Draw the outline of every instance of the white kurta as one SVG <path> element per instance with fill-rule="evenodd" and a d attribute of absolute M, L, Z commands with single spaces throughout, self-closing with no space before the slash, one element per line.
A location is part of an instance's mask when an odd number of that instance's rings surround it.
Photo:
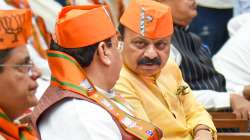
<path fill-rule="evenodd" d="M 203 105 L 206 109 L 211 110 L 216 110 L 220 109 L 229 108 L 230 106 L 230 94 L 227 92 L 219 92 L 212 90 L 192 90 L 193 94 L 198 102 Z M 171 46 L 170 57 L 179 65 L 181 64 L 182 58 L 182 57 L 178 50 L 172 45 Z"/>
<path fill-rule="evenodd" d="M 250 34 L 250 14 L 245 14 L 238 17 L 236 17 L 229 22 L 229 26 L 230 32 L 232 36 L 225 44 L 222 48 L 213 58 L 213 63 L 216 70 L 224 75 L 226 80 L 226 88 L 228 92 L 219 93 L 215 91 L 209 90 L 193 90 L 193 93 L 197 100 L 204 105 L 206 109 L 218 109 L 223 108 L 230 107 L 230 94 L 228 93 L 233 93 L 237 94 L 242 95 L 243 90 L 245 85 L 250 85 L 250 46 L 250 42 L 249 38 Z M 182 60 L 180 54 L 176 53 L 176 50 L 171 50 L 172 56 L 177 62 Z"/>
<path fill-rule="evenodd" d="M 109 113 L 101 107 L 95 104 L 91 103 L 87 101 L 76 99 L 70 99 L 61 102 L 54 106 L 42 116 L 38 125 L 41 134 L 42 140 L 101 140 L 123 140 L 119 129 Z M 108 93 L 101 89 L 96 87 L 97 90 L 108 98 L 112 101 L 122 110 L 126 112 L 131 115 L 133 114 L 129 111 L 130 105 L 125 107 L 112 99 L 116 93 L 112 92 Z M 128 107 L 129 109 L 125 108 Z"/>
<path fill-rule="evenodd" d="M 122 140 L 122 138 L 119 129 L 108 112 L 99 106 L 95 104 L 91 103 L 87 101 L 75 99 L 72 99 L 59 103 L 46 113 L 41 119 L 38 125 L 42 139 L 43 140 Z"/>
<path fill-rule="evenodd" d="M 236 31 L 234 31 L 232 36 L 225 44 L 219 52 L 213 57 L 213 61 L 215 68 L 225 76 L 227 83 L 227 89 L 233 92 L 235 92 L 242 91 L 245 85 L 250 85 L 250 38 L 249 40 L 250 34 L 250 14 L 248 14 L 248 20 L 244 19 L 241 23 L 239 27 L 237 27 Z M 246 18 L 246 16 L 242 15 L 242 17 Z M 240 19 L 238 18 L 234 18 L 238 20 Z M 234 22 L 238 22 L 240 21 L 236 21 Z"/>

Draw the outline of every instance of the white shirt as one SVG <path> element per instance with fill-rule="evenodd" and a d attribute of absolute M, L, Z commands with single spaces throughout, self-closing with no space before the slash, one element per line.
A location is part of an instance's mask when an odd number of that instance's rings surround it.
<path fill-rule="evenodd" d="M 250 85 L 250 38 L 249 40 L 250 34 L 250 16 L 248 13 L 248 21 L 244 20 L 240 27 L 237 28 L 237 31 L 235 31 L 231 38 L 227 41 L 220 51 L 213 57 L 213 62 L 215 67 L 219 72 L 223 73 L 226 79 L 227 83 L 227 89 L 232 92 L 235 92 L 242 91 L 245 85 Z"/>
<path fill-rule="evenodd" d="M 198 102 L 202 104 L 206 109 L 211 110 L 216 110 L 220 109 L 229 108 L 230 106 L 230 94 L 226 92 L 219 92 L 212 90 L 192 90 L 193 94 Z M 171 46 L 170 57 L 174 60 L 175 60 L 178 65 L 182 64 L 181 63 L 182 58 L 181 55 L 177 49 L 172 45 Z"/>
<path fill-rule="evenodd" d="M 202 104 L 207 110 L 216 110 L 228 108 L 230 107 L 230 93 L 226 92 L 219 92 L 212 90 L 192 90 L 193 94 L 198 102 Z"/>
<path fill-rule="evenodd" d="M 246 13 L 236 16 L 229 20 L 227 27 L 230 37 L 231 37 L 236 34 L 237 34 L 238 31 L 247 23 L 250 18 L 250 13 Z"/>
<path fill-rule="evenodd" d="M 234 0 L 197 0 L 198 5 L 205 7 L 220 9 L 224 9 L 233 8 Z"/>
<path fill-rule="evenodd" d="M 91 103 L 87 101 L 75 99 L 72 99 L 59 103 L 50 110 L 43 115 L 38 125 L 40 132 L 42 140 L 122 140 L 122 138 L 119 129 L 108 112 L 99 106 L 95 104 Z"/>
<path fill-rule="evenodd" d="M 63 101 L 52 107 L 52 109 L 45 113 L 42 117 L 38 125 L 42 139 L 43 140 L 101 140 L 123 140 L 121 135 L 119 129 L 109 113 L 101 107 L 95 104 L 91 103 L 87 101 L 76 99 L 68 99 L 70 100 Z M 104 94 L 106 97 L 111 99 L 119 108 L 128 113 L 131 114 L 131 112 L 123 106 L 113 100 L 112 99 L 115 93 L 114 92 L 108 93 L 103 90 L 99 88 L 96 88 L 99 92 Z"/>
<path fill-rule="evenodd" d="M 250 1 L 248 0 L 235 0 L 234 7 L 234 16 L 235 16 L 245 13 L 249 13 L 250 11 Z"/>

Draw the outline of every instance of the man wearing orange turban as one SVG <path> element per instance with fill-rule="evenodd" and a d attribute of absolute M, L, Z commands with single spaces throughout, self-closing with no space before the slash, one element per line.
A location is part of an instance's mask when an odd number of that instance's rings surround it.
<path fill-rule="evenodd" d="M 161 131 L 150 123 L 136 119 L 133 115 L 134 113 L 130 105 L 118 94 L 113 92 L 112 88 L 119 77 L 121 62 L 116 32 L 108 11 L 106 6 L 100 5 L 88 5 L 83 6 L 70 6 L 63 8 L 59 14 L 55 29 L 55 35 L 48 53 L 48 59 L 52 75 L 51 78 L 51 84 L 39 102 L 32 115 L 32 121 L 34 125 L 39 131 L 40 135 L 43 140 L 133 140 L 159 140 L 161 137 Z"/>
<path fill-rule="evenodd" d="M 120 78 L 115 87 L 118 93 L 122 94 L 136 112 L 136 116 L 146 121 L 150 121 L 163 130 L 163 135 L 164 139 L 168 139 L 175 140 L 179 139 L 186 140 L 211 140 L 212 138 L 216 138 L 216 130 L 210 116 L 202 106 L 196 102 L 189 87 L 183 80 L 180 70 L 173 60 L 169 59 L 171 36 L 173 32 L 173 24 L 171 12 L 169 7 L 154 1 L 148 0 L 133 0 L 123 14 L 120 20 L 121 24 L 120 28 L 123 35 L 124 43 L 124 49 L 122 53 L 124 65 L 121 71 Z"/>
<path fill-rule="evenodd" d="M 57 16 L 56 16 L 59 12 L 62 7 L 66 6 L 85 5 L 99 4 L 104 5 L 106 5 L 110 8 L 108 8 L 112 16 L 113 21 L 117 26 L 118 22 L 118 21 L 122 12 L 123 8 L 122 0 L 41 0 L 43 1 L 35 0 L 30 0 L 29 3 L 31 8 L 34 13 L 42 17 L 46 24 L 47 30 L 53 33 L 54 32 L 53 27 L 54 29 L 55 20 Z M 18 0 L 14 0 L 16 1 Z"/>
<path fill-rule="evenodd" d="M 7 140 L 19 140 L 23 139 L 30 140 L 37 140 L 37 139 L 33 132 L 27 124 L 14 123 L 14 120 L 20 116 L 29 108 L 37 104 L 37 100 L 35 96 L 35 92 L 37 87 L 36 79 L 40 76 L 40 72 L 38 70 L 31 61 L 26 46 L 28 40 L 31 34 L 31 14 L 30 10 L 22 9 L 24 10 L 0 10 L 0 138 L 3 138 Z"/>

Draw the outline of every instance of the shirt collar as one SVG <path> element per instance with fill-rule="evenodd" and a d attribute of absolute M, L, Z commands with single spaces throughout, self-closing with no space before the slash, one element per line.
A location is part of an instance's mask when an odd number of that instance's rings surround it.
<path fill-rule="evenodd" d="M 115 97 L 115 93 L 113 89 L 111 89 L 107 91 L 103 89 L 96 86 L 95 85 L 95 89 L 100 93 L 104 95 L 108 98 L 114 98 Z"/>

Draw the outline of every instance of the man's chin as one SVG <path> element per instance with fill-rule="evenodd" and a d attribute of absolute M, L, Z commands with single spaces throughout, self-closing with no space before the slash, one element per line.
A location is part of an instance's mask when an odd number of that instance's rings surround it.
<path fill-rule="evenodd" d="M 28 100 L 29 104 L 28 102 L 29 107 L 33 107 L 33 106 L 37 105 L 38 101 L 37 97 L 33 94 L 28 98 Z"/>

